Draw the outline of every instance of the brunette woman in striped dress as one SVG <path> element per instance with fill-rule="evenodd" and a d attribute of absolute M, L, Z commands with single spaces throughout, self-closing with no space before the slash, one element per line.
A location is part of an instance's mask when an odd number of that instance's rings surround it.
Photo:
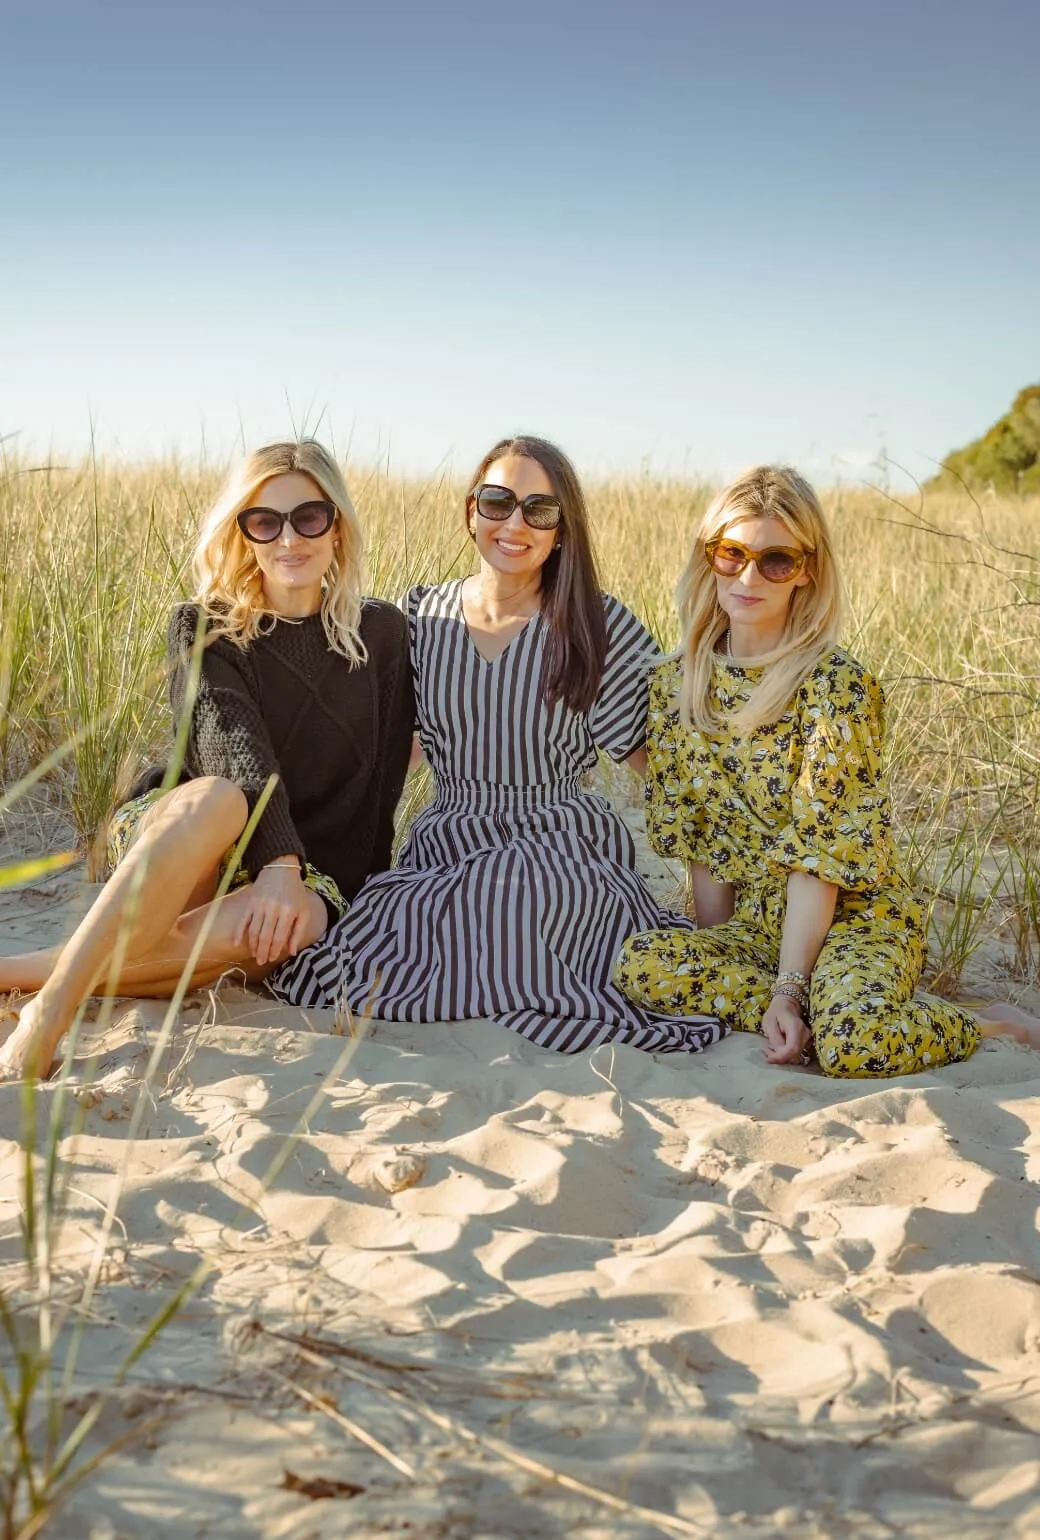
<path fill-rule="evenodd" d="M 435 774 L 436 797 L 415 821 L 396 870 L 368 880 L 349 912 L 322 939 L 280 967 L 268 982 L 279 996 L 299 1005 L 345 1007 L 385 1020 L 419 1022 L 487 1017 L 543 1046 L 572 1053 L 609 1040 L 658 1051 L 699 1051 L 720 1039 L 724 1029 L 710 1015 L 664 1016 L 630 1003 L 610 980 L 614 955 L 628 933 L 683 921 L 662 912 L 637 871 L 632 835 L 608 802 L 585 787 L 600 750 L 643 771 L 649 670 L 658 653 L 654 641 L 635 615 L 598 586 L 582 491 L 571 464 L 556 446 L 528 437 L 500 441 L 480 462 L 466 501 L 467 526 L 479 557 L 479 570 L 469 578 L 409 591 L 406 603 L 421 747 Z"/>

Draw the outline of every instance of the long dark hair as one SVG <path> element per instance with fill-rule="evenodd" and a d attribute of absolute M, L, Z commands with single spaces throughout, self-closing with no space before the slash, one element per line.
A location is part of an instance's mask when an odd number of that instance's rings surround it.
<path fill-rule="evenodd" d="M 541 611 L 549 629 L 542 676 L 543 695 L 548 705 L 560 701 L 575 713 L 589 710 L 598 695 L 607 651 L 607 639 L 603 599 L 590 539 L 585 500 L 575 469 L 565 454 L 555 444 L 540 438 L 524 435 L 500 440 L 482 459 L 470 481 L 466 504 L 467 529 L 475 512 L 472 494 L 483 481 L 491 464 L 507 457 L 527 458 L 542 466 L 561 505 L 562 515 L 558 528 L 559 548 L 553 550 L 541 570 Z"/>

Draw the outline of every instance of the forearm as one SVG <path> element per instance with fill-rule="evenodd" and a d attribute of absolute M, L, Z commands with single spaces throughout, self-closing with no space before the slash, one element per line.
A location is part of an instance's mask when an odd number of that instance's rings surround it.
<path fill-rule="evenodd" d="M 625 763 L 640 777 L 646 777 L 648 766 L 647 750 L 645 744 L 639 746 L 626 757 Z"/>
<path fill-rule="evenodd" d="M 735 890 L 732 884 L 722 883 L 712 878 L 707 867 L 699 863 L 691 863 L 688 867 L 688 873 L 692 887 L 697 927 L 704 928 L 723 923 L 733 917 L 735 903 Z"/>
<path fill-rule="evenodd" d="M 792 871 L 787 878 L 787 903 L 782 933 L 778 972 L 796 972 L 810 977 L 832 923 L 840 888 L 803 871 Z"/>

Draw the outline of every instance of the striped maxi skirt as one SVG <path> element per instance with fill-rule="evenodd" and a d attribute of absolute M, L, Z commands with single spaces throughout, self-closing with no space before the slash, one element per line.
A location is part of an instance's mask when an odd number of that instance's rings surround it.
<path fill-rule="evenodd" d="M 659 906 L 638 871 L 631 832 L 606 800 L 571 782 L 552 787 L 440 781 L 435 801 L 418 815 L 396 869 L 368 879 L 346 914 L 321 939 L 279 968 L 267 983 L 278 997 L 296 1005 L 332 1008 L 380 1020 L 418 1023 L 487 1018 L 546 1048 L 572 1054 L 608 1041 L 660 1052 L 699 1052 L 720 1040 L 727 1030 L 712 1016 L 659 1016 L 631 1002 L 611 983 L 614 963 L 624 941 L 635 932 L 692 924 Z"/>

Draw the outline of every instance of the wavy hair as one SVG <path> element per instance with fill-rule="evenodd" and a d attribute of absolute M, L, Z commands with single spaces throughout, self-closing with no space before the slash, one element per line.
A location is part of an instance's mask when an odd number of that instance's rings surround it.
<path fill-rule="evenodd" d="M 561 505 L 561 520 L 557 530 L 560 546 L 552 551 L 541 569 L 541 611 L 549 630 L 542 675 L 543 698 L 551 705 L 559 701 L 575 712 L 588 711 L 598 695 L 608 648 L 603 598 L 590 538 L 588 514 L 583 491 L 571 461 L 555 444 L 537 437 L 524 435 L 501 439 L 482 459 L 469 483 L 465 514 L 467 526 L 474 511 L 473 494 L 494 462 L 511 456 L 533 460 L 544 470 Z"/>
<path fill-rule="evenodd" d="M 707 734 L 746 733 L 775 722 L 812 670 L 839 642 L 844 616 L 844 592 L 823 510 L 811 485 L 794 469 L 784 466 L 760 466 L 750 469 L 726 486 L 706 509 L 698 529 L 691 557 L 678 585 L 676 596 L 682 631 L 681 653 L 683 665 L 680 705 L 681 720 Z M 715 651 L 728 626 L 728 619 L 718 602 L 715 574 L 706 557 L 704 544 L 743 518 L 779 518 L 802 548 L 810 553 L 807 566 L 811 582 L 793 590 L 783 635 L 778 647 L 754 662 L 763 664 L 764 674 L 744 707 L 723 721 L 717 717 L 710 698 Z"/>
<path fill-rule="evenodd" d="M 252 502 L 263 483 L 280 473 L 301 472 L 310 477 L 337 509 L 334 558 L 324 578 L 321 614 L 329 647 L 357 667 L 366 661 L 366 650 L 360 636 L 363 573 L 362 538 L 358 519 L 341 471 L 329 452 L 314 439 L 270 443 L 250 453 L 234 470 L 203 521 L 193 556 L 196 599 L 213 621 L 211 633 L 225 636 L 244 647 L 258 636 L 266 620 L 279 618 L 265 603 L 261 571 L 250 546 L 238 527 L 235 516 Z"/>

